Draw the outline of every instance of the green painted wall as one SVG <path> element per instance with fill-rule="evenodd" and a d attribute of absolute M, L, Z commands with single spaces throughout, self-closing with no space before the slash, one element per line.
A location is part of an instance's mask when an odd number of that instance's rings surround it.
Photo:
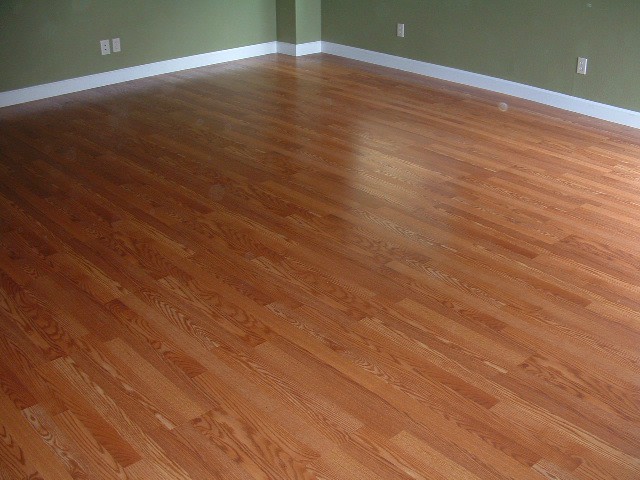
<path fill-rule="evenodd" d="M 323 40 L 397 55 L 506 79 L 634 110 L 640 111 L 640 0 L 134 0 L 0 0 L 0 91 L 4 91 L 147 63 L 275 40 L 297 44 Z M 99 39 L 121 37 L 123 49 L 122 53 L 100 56 Z M 589 57 L 589 75 L 581 76 L 574 73 L 577 56 Z M 395 37 L 396 22 L 406 23 L 406 39 Z"/>
<path fill-rule="evenodd" d="M 321 40 L 321 0 L 296 0 L 296 35 L 296 43 L 300 44 L 309 42 L 313 42 Z"/>
<path fill-rule="evenodd" d="M 277 0 L 277 37 L 278 41 L 294 44 L 299 44 L 321 40 L 321 0 Z"/>
<path fill-rule="evenodd" d="M 137 65 L 213 51 L 272 41 L 276 40 L 276 0 L 0 0 L 0 91 L 4 91 Z M 99 39 L 121 37 L 122 53 L 100 56 Z"/>
<path fill-rule="evenodd" d="M 501 78 L 633 110 L 640 111 L 640 0 L 322 0 L 322 40 L 392 54 Z M 589 72 L 587 76 L 576 75 L 575 70 L 578 55 L 589 57 Z M 397 22 L 406 23 L 406 37 L 402 39 L 394 36 Z"/>
<path fill-rule="evenodd" d="M 297 37 L 296 0 L 277 0 L 277 41 L 294 44 L 297 44 Z"/>

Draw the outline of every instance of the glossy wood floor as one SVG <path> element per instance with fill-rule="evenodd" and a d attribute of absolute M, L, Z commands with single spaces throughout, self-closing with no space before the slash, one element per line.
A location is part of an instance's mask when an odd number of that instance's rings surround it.
<path fill-rule="evenodd" d="M 578 119 L 516 102 L 507 113 L 497 109 L 497 97 L 324 55 L 296 59 L 274 55 L 95 90 L 0 110 L 0 479 L 366 479 L 640 479 L 640 134 Z"/>

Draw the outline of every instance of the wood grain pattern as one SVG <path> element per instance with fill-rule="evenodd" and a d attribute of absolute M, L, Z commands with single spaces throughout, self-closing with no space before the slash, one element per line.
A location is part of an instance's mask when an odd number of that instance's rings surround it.
<path fill-rule="evenodd" d="M 509 112 L 498 111 L 499 96 L 325 55 L 296 58 L 273 55 L 122 84 L 0 110 L 0 479 L 226 479 L 634 480 L 640 478 L 640 139 L 638 132 L 511 99 Z"/>

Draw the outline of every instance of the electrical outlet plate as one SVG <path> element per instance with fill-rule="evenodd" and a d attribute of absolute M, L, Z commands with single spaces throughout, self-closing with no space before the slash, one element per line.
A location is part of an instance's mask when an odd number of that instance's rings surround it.
<path fill-rule="evenodd" d="M 112 51 L 115 53 L 117 53 L 121 51 L 121 47 L 120 38 L 113 38 L 112 41 Z"/>
<path fill-rule="evenodd" d="M 585 75 L 587 74 L 588 60 L 587 58 L 580 57 L 578 58 L 577 69 L 577 73 L 580 74 Z"/>
<path fill-rule="evenodd" d="M 110 41 L 108 40 L 102 40 L 100 41 L 101 53 L 103 55 L 107 55 L 111 53 L 110 46 Z"/>
<path fill-rule="evenodd" d="M 397 26 L 397 36 L 401 38 L 404 38 L 405 36 L 405 24 L 401 23 L 398 23 Z"/>

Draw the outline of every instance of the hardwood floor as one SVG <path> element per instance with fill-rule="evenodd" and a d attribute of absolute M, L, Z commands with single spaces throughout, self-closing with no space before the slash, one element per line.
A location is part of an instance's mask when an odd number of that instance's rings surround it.
<path fill-rule="evenodd" d="M 640 134 L 593 121 L 512 100 L 508 113 L 496 108 L 500 97 L 320 54 L 298 59 L 274 55 L 118 85 L 0 110 L 0 478 L 5 479 L 405 479 L 640 479 Z"/>

